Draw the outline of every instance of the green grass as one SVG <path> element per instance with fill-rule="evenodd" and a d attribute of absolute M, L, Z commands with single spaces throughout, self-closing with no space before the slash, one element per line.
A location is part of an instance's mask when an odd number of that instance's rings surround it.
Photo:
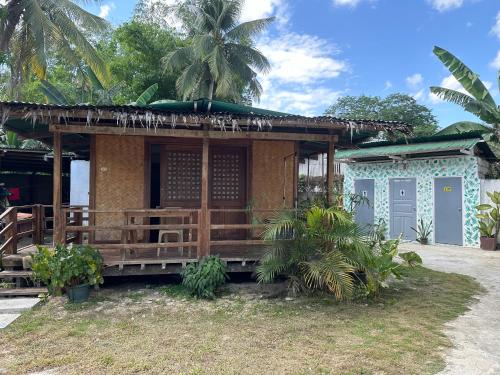
<path fill-rule="evenodd" d="M 384 291 L 378 300 L 339 303 L 326 296 L 302 297 L 291 300 L 247 298 L 242 295 L 227 295 L 215 301 L 191 299 L 182 286 L 175 285 L 129 292 L 104 289 L 94 296 L 93 300 L 77 307 L 56 299 L 25 314 L 0 334 L 0 367 L 14 374 L 57 368 L 60 373 L 76 374 L 89 373 L 131 374 L 135 373 L 216 374 L 288 373 L 293 374 L 434 374 L 444 367 L 443 353 L 451 344 L 443 332 L 444 324 L 465 312 L 477 293 L 481 292 L 479 285 L 469 277 L 432 271 L 424 268 L 409 270 L 405 279 L 395 282 L 392 289 Z"/>

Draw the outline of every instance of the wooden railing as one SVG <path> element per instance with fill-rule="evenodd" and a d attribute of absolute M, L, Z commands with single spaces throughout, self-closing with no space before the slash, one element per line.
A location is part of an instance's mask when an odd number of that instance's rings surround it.
<path fill-rule="evenodd" d="M 102 252 L 105 258 L 114 251 L 120 251 L 120 260 L 125 261 L 129 253 L 134 252 L 136 257 L 145 256 L 154 257 L 154 250 L 159 256 L 162 249 L 177 248 L 187 249 L 190 255 L 198 254 L 200 245 L 198 240 L 199 227 L 201 211 L 197 209 L 132 209 L 119 211 L 97 210 L 87 210 L 79 208 L 65 208 L 63 212 L 63 238 L 66 243 L 91 243 Z M 175 242 L 151 241 L 153 231 L 182 231 L 182 237 Z M 181 219 L 181 223 L 167 223 L 168 219 Z M 154 219 L 159 224 L 150 224 Z M 81 225 L 87 221 L 88 225 Z"/>
<path fill-rule="evenodd" d="M 100 250 L 106 260 L 110 259 L 114 262 L 125 262 L 134 259 L 149 259 L 153 262 L 173 258 L 193 259 L 210 254 L 217 254 L 224 258 L 260 258 L 258 251 L 264 249 L 267 244 L 261 237 L 268 218 L 280 210 L 268 209 L 209 209 L 207 220 L 202 222 L 202 209 L 131 209 L 118 211 L 114 210 L 96 210 L 83 206 L 64 206 L 60 212 L 62 237 L 65 244 L 90 244 Z M 43 244 L 46 239 L 46 235 L 53 234 L 53 225 L 52 206 L 34 205 L 33 206 L 11 207 L 0 216 L 3 226 L 0 232 L 3 241 L 0 249 L 7 254 L 17 254 L 19 241 L 23 240 L 25 245 L 36 244 Z M 23 219 L 19 220 L 19 212 L 30 214 Z M 179 249 L 179 254 L 166 250 Z M 163 233 L 167 238 L 159 237 Z M 206 235 L 202 236 L 202 230 Z"/>

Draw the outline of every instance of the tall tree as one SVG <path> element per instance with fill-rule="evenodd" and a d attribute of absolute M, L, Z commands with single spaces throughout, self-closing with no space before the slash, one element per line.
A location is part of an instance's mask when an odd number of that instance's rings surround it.
<path fill-rule="evenodd" d="M 444 100 L 460 105 L 467 111 L 475 115 L 495 129 L 496 139 L 500 139 L 500 106 L 498 106 L 484 83 L 479 79 L 479 75 L 475 73 L 456 57 L 451 53 L 439 47 L 435 46 L 434 53 L 463 87 L 467 93 L 463 93 L 458 91 L 446 88 L 434 86 L 430 88 L 431 92 Z M 500 90 L 500 71 L 498 71 L 498 80 Z"/>
<path fill-rule="evenodd" d="M 270 64 L 266 57 L 253 46 L 252 38 L 267 28 L 272 23 L 273 18 L 259 19 L 238 24 L 244 0 L 188 0 L 184 5 L 178 8 L 183 20 L 188 19 L 194 20 L 191 28 L 188 24 L 188 33 L 193 38 L 191 44 L 166 55 L 163 61 L 167 70 L 178 69 L 183 70 L 176 83 L 178 93 L 185 99 L 193 99 L 201 97 L 215 98 L 237 101 L 242 101 L 242 88 L 246 88 L 248 93 L 254 98 L 260 98 L 262 88 L 257 78 L 257 72 L 267 72 L 270 68 Z"/>
<path fill-rule="evenodd" d="M 109 82 L 110 76 L 107 67 L 87 38 L 88 33 L 104 31 L 108 26 L 106 21 L 84 10 L 72 0 L 7 0 L 0 10 L 0 52 L 10 51 L 11 79 L 13 89 L 23 79 L 28 77 L 31 72 L 41 79 L 47 78 L 47 69 L 50 51 L 57 51 L 75 66 L 80 66 L 82 60 L 93 69 L 102 81 Z"/>
<path fill-rule="evenodd" d="M 431 110 L 427 107 L 418 103 L 414 98 L 408 95 L 399 93 L 395 93 L 383 98 L 376 96 L 344 96 L 326 110 L 325 114 L 341 118 L 356 119 L 382 120 L 389 121 L 399 121 L 407 123 L 413 127 L 415 135 L 431 135 L 435 133 L 438 128 L 437 121 Z"/>
<path fill-rule="evenodd" d="M 109 37 L 99 42 L 97 49 L 106 59 L 113 77 L 113 85 L 124 80 L 127 84 L 114 100 L 118 103 L 127 103 L 137 98 L 142 92 L 155 83 L 159 85 L 155 99 L 178 99 L 175 83 L 180 71 L 165 72 L 160 59 L 167 53 L 174 51 L 178 48 L 186 46 L 187 42 L 171 30 L 159 26 L 150 22 L 146 23 L 135 21 L 131 21 L 121 25 L 111 33 Z"/>

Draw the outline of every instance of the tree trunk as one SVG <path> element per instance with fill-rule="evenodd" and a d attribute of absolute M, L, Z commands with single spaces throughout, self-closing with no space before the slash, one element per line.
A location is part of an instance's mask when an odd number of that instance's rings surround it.
<path fill-rule="evenodd" d="M 213 98 L 215 87 L 215 82 L 213 78 L 211 78 L 210 84 L 209 86 L 208 99 L 210 100 L 214 99 Z"/>

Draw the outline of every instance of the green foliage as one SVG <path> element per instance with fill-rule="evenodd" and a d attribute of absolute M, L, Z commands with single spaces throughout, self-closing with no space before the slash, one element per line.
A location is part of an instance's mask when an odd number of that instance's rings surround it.
<path fill-rule="evenodd" d="M 108 26 L 108 22 L 88 12 L 70 0 L 25 0 L 20 4 L 19 0 L 8 0 L 6 5 L 7 15 L 0 18 L 0 52 L 9 51 L 12 60 L 11 67 L 14 73 L 11 77 L 13 89 L 16 89 L 20 80 L 29 78 L 31 72 L 41 79 L 47 79 L 47 71 L 50 59 L 49 52 L 56 51 L 77 69 L 82 60 L 94 70 L 102 80 L 107 82 L 110 78 L 109 70 L 95 49 L 89 41 L 88 35 L 93 32 L 103 32 Z"/>
<path fill-rule="evenodd" d="M 216 296 L 215 292 L 219 287 L 223 285 L 228 277 L 226 264 L 222 262 L 218 256 L 209 256 L 200 260 L 200 263 L 191 263 L 183 270 L 182 275 L 183 280 L 182 283 L 190 292 L 193 295 L 200 298 L 214 299 Z"/>
<path fill-rule="evenodd" d="M 467 111 L 475 115 L 488 124 L 493 125 L 496 131 L 496 138 L 498 139 L 500 119 L 500 109 L 497 105 L 483 82 L 479 79 L 479 75 L 475 73 L 456 57 L 451 53 L 437 46 L 434 49 L 434 53 L 467 92 L 467 94 L 451 89 L 434 86 L 430 88 L 431 92 L 435 94 L 442 99 L 461 106 Z"/>
<path fill-rule="evenodd" d="M 482 237 L 496 238 L 497 240 L 500 232 L 500 192 L 496 191 L 492 192 L 487 192 L 487 194 L 493 204 L 481 204 L 475 207 L 480 212 L 476 216 L 479 220 L 479 226 L 480 232 Z"/>
<path fill-rule="evenodd" d="M 47 285 L 52 293 L 58 293 L 64 288 L 72 287 L 83 284 L 95 285 L 103 283 L 102 271 L 103 263 L 101 255 L 97 250 L 87 245 L 81 245 L 70 247 L 61 245 L 57 245 L 53 250 L 43 246 L 38 246 L 36 254 L 32 254 L 32 266 L 34 277 Z"/>
<path fill-rule="evenodd" d="M 184 25 L 192 39 L 191 44 L 166 55 L 163 62 L 167 71 L 178 70 L 182 71 L 176 83 L 178 93 L 184 99 L 197 99 L 201 97 L 215 98 L 242 102 L 244 90 L 253 98 L 260 98 L 262 88 L 257 78 L 257 72 L 267 72 L 270 68 L 270 64 L 266 57 L 253 47 L 252 38 L 264 30 L 273 22 L 274 18 L 268 18 L 250 21 L 238 24 L 244 1 L 240 0 L 205 0 L 193 1 L 187 0 L 180 3 L 177 9 L 178 19 L 190 23 Z"/>
<path fill-rule="evenodd" d="M 412 97 L 408 95 L 399 93 L 395 93 L 383 98 L 376 96 L 346 96 L 339 98 L 337 102 L 328 108 L 325 113 L 336 117 L 352 119 L 365 119 L 395 121 L 399 121 L 404 122 L 412 126 L 415 135 L 433 135 L 438 129 L 437 119 L 429 108 L 420 104 Z"/>
<path fill-rule="evenodd" d="M 337 207 L 326 208 L 315 206 L 300 213 L 280 212 L 268 222 L 263 236 L 273 248 L 263 257 L 257 270 L 259 282 L 271 282 L 281 274 L 289 279 L 289 288 L 293 293 L 321 290 L 331 293 L 339 300 L 354 298 L 355 291 L 362 287 L 366 291 L 366 295 L 376 295 L 381 287 L 386 287 L 388 277 L 401 277 L 401 264 L 394 260 L 398 253 L 399 240 L 385 241 L 382 235 L 367 237 L 355 222 L 349 212 Z"/>
<path fill-rule="evenodd" d="M 423 245 L 428 244 L 428 242 L 429 238 L 432 232 L 432 221 L 426 224 L 423 219 L 422 217 L 418 222 L 417 228 L 410 227 L 417 235 L 416 241 Z"/>
<path fill-rule="evenodd" d="M 114 83 L 127 82 L 126 87 L 113 99 L 116 104 L 124 104 L 134 101 L 151 86 L 158 83 L 158 90 L 150 100 L 164 99 L 178 99 L 175 82 L 180 73 L 176 70 L 166 73 L 161 62 L 162 57 L 178 48 L 186 46 L 190 39 L 182 39 L 173 31 L 148 22 L 139 22 L 134 20 L 121 25 L 111 33 L 109 37 L 99 42 L 98 49 L 105 57 L 112 74 Z"/>

